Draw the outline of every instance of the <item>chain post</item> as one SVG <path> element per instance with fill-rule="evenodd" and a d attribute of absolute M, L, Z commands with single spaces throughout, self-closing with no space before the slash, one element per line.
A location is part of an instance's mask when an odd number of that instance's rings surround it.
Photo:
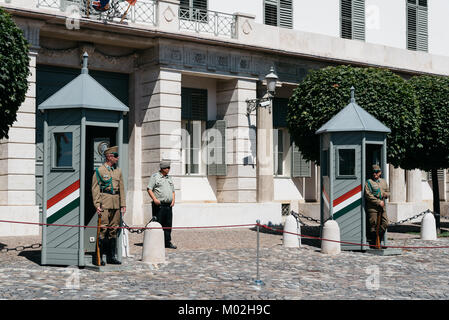
<path fill-rule="evenodd" d="M 257 273 L 256 277 L 255 284 L 259 286 L 264 285 L 263 281 L 260 280 L 259 269 L 259 247 L 260 247 L 259 243 L 260 237 L 259 238 L 260 226 L 260 220 L 258 220 L 256 221 L 257 237 L 257 242 L 256 259 L 256 263 Z"/>

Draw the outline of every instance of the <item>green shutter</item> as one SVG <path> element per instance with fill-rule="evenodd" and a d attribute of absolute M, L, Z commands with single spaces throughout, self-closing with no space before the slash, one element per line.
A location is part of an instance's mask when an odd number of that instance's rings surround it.
<path fill-rule="evenodd" d="M 273 97 L 273 127 L 276 128 L 283 127 L 287 127 L 286 116 L 287 118 L 288 101 L 290 100 L 287 98 L 279 98 L 275 97 L 274 99 Z"/>
<path fill-rule="evenodd" d="M 365 40 L 365 0 L 340 0 L 341 30 L 341 37 L 346 39 Z"/>
<path fill-rule="evenodd" d="M 226 120 L 213 120 L 213 121 L 207 121 L 207 174 L 213 176 L 224 176 L 227 174 L 226 155 Z"/>
<path fill-rule="evenodd" d="M 413 1 L 407 0 L 407 49 L 411 50 L 415 50 L 427 52 L 428 50 L 428 16 L 427 1 L 425 0 Z"/>
<path fill-rule="evenodd" d="M 207 121 L 207 89 L 185 88 L 183 87 L 181 90 L 181 118 L 184 120 L 196 120 Z"/>
<path fill-rule="evenodd" d="M 293 143 L 292 145 L 293 153 L 292 173 L 292 177 L 311 177 L 311 162 L 304 159 L 298 147 Z"/>
<path fill-rule="evenodd" d="M 264 24 L 268 25 L 284 27 L 285 28 L 293 28 L 293 22 L 292 13 L 293 9 L 292 4 L 293 0 L 264 0 Z"/>
<path fill-rule="evenodd" d="M 427 52 L 428 50 L 428 14 L 427 9 L 428 8 L 419 6 L 417 12 L 417 50 Z"/>
<path fill-rule="evenodd" d="M 352 3 L 352 39 L 365 41 L 365 0 L 353 0 Z"/>
<path fill-rule="evenodd" d="M 293 28 L 292 9 L 292 0 L 280 0 L 279 5 L 279 25 L 280 27 L 289 28 Z"/>

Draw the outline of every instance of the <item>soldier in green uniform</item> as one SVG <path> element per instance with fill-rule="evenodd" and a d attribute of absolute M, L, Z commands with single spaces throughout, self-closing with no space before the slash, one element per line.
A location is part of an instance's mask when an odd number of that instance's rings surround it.
<path fill-rule="evenodd" d="M 106 158 L 106 162 L 96 170 L 92 178 L 92 191 L 93 201 L 97 214 L 101 216 L 101 224 L 99 240 L 100 256 L 105 252 L 107 257 L 107 263 L 114 264 L 120 264 L 120 261 L 116 259 L 115 252 L 117 245 L 117 229 L 107 227 L 119 227 L 121 215 L 126 213 L 126 196 L 124 188 L 122 173 L 120 169 L 116 167 L 118 160 L 118 147 L 114 146 L 105 150 L 104 154 Z M 100 264 L 105 265 L 103 259 Z"/>
<path fill-rule="evenodd" d="M 379 238 L 382 239 L 386 231 L 389 222 L 386 210 L 385 199 L 388 199 L 390 194 L 387 182 L 381 178 L 382 171 L 378 165 L 373 165 L 373 171 L 372 178 L 367 180 L 365 184 L 365 205 L 367 216 L 367 236 L 369 244 L 374 245 L 376 240 L 376 233 L 378 221 L 378 217 L 380 214 L 381 218 L 379 228 Z"/>
<path fill-rule="evenodd" d="M 171 178 L 168 174 L 170 170 L 170 161 L 160 161 L 160 171 L 152 175 L 148 184 L 147 191 L 152 200 L 152 214 L 154 216 L 164 229 L 165 248 L 177 249 L 177 247 L 171 243 L 171 239 L 172 217 L 173 219 L 172 208 L 175 203 L 175 191 L 173 182 Z"/>

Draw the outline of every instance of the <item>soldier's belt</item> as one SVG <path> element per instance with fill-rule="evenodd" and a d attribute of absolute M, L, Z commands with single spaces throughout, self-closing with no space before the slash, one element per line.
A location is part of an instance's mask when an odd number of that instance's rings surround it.
<path fill-rule="evenodd" d="M 117 192 L 110 190 L 102 190 L 102 192 L 107 194 L 114 195 L 120 195 L 120 193 L 118 190 Z"/>

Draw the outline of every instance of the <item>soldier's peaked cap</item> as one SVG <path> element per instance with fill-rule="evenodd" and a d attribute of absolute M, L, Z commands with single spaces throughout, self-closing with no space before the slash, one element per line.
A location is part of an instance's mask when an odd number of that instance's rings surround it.
<path fill-rule="evenodd" d="M 105 150 L 104 154 L 107 155 L 107 154 L 118 153 L 118 146 L 115 146 L 111 147 Z"/>

